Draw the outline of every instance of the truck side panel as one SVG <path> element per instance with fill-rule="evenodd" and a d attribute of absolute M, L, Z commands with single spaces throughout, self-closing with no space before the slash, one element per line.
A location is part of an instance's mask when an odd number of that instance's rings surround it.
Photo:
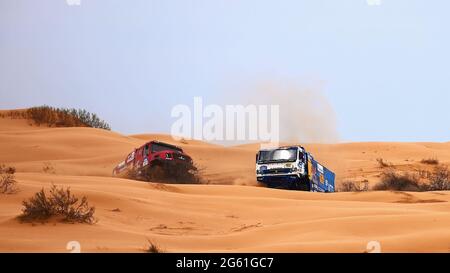
<path fill-rule="evenodd" d="M 308 158 L 308 175 L 311 185 L 311 191 L 324 192 L 335 192 L 334 188 L 335 174 L 326 168 L 310 156 Z"/>
<path fill-rule="evenodd" d="M 328 192 L 335 192 L 335 174 L 329 170 L 325 168 L 324 167 L 325 185 L 325 191 Z"/>

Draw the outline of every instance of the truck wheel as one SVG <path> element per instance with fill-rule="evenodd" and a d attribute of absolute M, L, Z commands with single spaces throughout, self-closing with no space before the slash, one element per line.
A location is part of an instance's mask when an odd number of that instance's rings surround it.
<path fill-rule="evenodd" d="M 288 189 L 291 190 L 298 190 L 299 188 L 298 182 L 293 182 L 289 184 Z"/>
<path fill-rule="evenodd" d="M 303 191 L 310 191 L 310 189 L 308 183 L 307 183 L 304 181 L 303 181 L 299 183 L 298 190 Z"/>
<path fill-rule="evenodd" d="M 164 168 L 160 165 L 154 165 L 149 168 L 147 173 L 149 174 L 149 180 L 156 180 L 165 179 L 166 174 Z"/>

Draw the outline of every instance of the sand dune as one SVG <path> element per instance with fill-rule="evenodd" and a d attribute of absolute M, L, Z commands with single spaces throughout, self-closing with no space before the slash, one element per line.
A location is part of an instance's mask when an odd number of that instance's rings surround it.
<path fill-rule="evenodd" d="M 25 121 L 0 118 L 0 162 L 17 167 L 20 192 L 12 195 L 0 195 L 0 252 L 67 252 L 66 243 L 75 240 L 81 242 L 82 252 L 142 252 L 149 238 L 170 252 L 364 252 L 369 241 L 380 241 L 383 252 L 450 252 L 450 192 L 419 193 L 399 192 L 377 192 L 322 194 L 269 189 L 255 186 L 254 159 L 258 146 L 254 144 L 227 148 L 198 141 L 175 142 L 167 135 L 140 135 L 126 136 L 113 132 L 87 128 L 51 128 L 31 126 Z M 404 169 L 426 168 L 419 163 L 422 158 L 436 157 L 443 163 L 450 163 L 450 143 L 347 143 L 334 145 L 317 144 L 305 145 L 317 158 L 336 172 L 339 182 L 345 180 L 368 180 L 374 184 L 381 172 L 375 159 L 382 158 Z M 112 168 L 134 148 L 152 139 L 166 141 L 179 145 L 191 155 L 211 185 L 170 185 L 141 182 L 111 177 Z M 20 224 L 14 218 L 20 214 L 22 201 L 43 187 L 49 187 L 52 183 L 71 187 L 75 193 L 87 196 L 91 204 L 95 205 L 98 221 L 95 225 L 51 223 L 43 224 Z"/>

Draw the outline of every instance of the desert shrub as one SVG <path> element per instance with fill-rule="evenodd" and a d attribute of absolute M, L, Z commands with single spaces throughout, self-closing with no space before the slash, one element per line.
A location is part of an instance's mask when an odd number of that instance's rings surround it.
<path fill-rule="evenodd" d="M 51 163 L 49 162 L 44 162 L 42 170 L 44 173 L 48 173 L 55 174 L 55 170 Z"/>
<path fill-rule="evenodd" d="M 369 189 L 368 185 L 368 181 L 357 182 L 353 181 L 345 181 L 341 183 L 338 189 L 339 192 L 359 192 L 368 191 Z"/>
<path fill-rule="evenodd" d="M 89 127 L 110 130 L 109 124 L 102 120 L 95 114 L 82 109 L 57 108 L 43 105 L 45 106 L 32 107 L 28 109 L 21 115 L 25 118 L 32 120 L 35 124 L 39 126 L 46 123 L 49 127 Z"/>
<path fill-rule="evenodd" d="M 24 207 L 22 215 L 21 214 L 20 219 L 26 221 L 41 220 L 45 220 L 55 215 L 54 214 L 53 207 L 51 199 L 46 196 L 44 189 L 40 189 L 42 190 L 38 192 L 32 197 L 28 201 L 24 201 L 23 204 Z"/>
<path fill-rule="evenodd" d="M 415 175 L 408 173 L 403 174 L 397 173 L 393 171 L 385 171 L 381 176 L 381 181 L 373 187 L 373 190 L 382 191 L 382 190 L 401 191 L 422 191 L 424 190 L 423 186 L 419 182 L 419 178 Z"/>
<path fill-rule="evenodd" d="M 391 164 L 393 163 L 389 163 L 383 160 L 385 159 L 381 158 L 377 158 L 376 161 L 377 161 L 380 168 L 385 168 L 394 166 Z"/>
<path fill-rule="evenodd" d="M 416 172 L 419 178 L 423 180 L 425 180 L 429 179 L 430 173 L 429 171 L 421 169 L 417 169 L 419 170 L 416 170 Z"/>
<path fill-rule="evenodd" d="M 97 128 L 108 130 L 111 130 L 110 126 L 104 121 L 99 118 L 95 113 L 91 113 L 83 109 L 63 109 L 61 110 L 75 117 L 79 120 L 84 124 L 88 126 L 88 127 Z"/>
<path fill-rule="evenodd" d="M 429 173 L 428 177 L 429 179 L 429 183 L 427 186 L 427 190 L 432 191 L 439 191 L 450 190 L 450 172 L 447 166 L 436 166 L 433 171 L 433 172 Z"/>
<path fill-rule="evenodd" d="M 15 179 L 15 171 L 16 171 L 14 167 L 8 167 L 4 165 L 0 165 L 0 193 L 5 194 L 11 194 L 17 192 L 18 188 L 17 187 L 17 182 Z"/>
<path fill-rule="evenodd" d="M 0 113 L 0 117 L 2 118 L 6 118 L 17 119 L 25 118 L 24 112 L 20 110 L 9 110 L 11 111 L 6 111 L 2 113 Z"/>
<path fill-rule="evenodd" d="M 69 188 L 65 189 L 56 187 L 55 185 L 52 185 L 48 196 L 43 188 L 28 200 L 23 201 L 23 209 L 22 214 L 18 218 L 23 221 L 45 221 L 52 217 L 58 217 L 62 222 L 79 223 L 84 223 L 93 224 L 95 221 L 94 214 L 96 208 L 89 206 L 86 196 L 80 199 L 72 194 Z"/>
<path fill-rule="evenodd" d="M 426 159 L 422 159 L 421 162 L 422 164 L 435 165 L 439 165 L 439 160 L 435 158 L 430 158 Z"/>
<path fill-rule="evenodd" d="M 150 240 L 148 240 L 148 245 L 145 249 L 146 252 L 149 253 L 162 253 L 164 252 L 159 245 L 155 243 Z"/>

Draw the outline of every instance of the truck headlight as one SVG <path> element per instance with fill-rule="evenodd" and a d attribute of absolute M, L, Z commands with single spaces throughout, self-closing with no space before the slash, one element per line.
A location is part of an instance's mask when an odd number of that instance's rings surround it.
<path fill-rule="evenodd" d="M 257 170 L 257 174 L 263 174 L 266 169 L 267 171 L 267 166 L 260 166 Z"/>

